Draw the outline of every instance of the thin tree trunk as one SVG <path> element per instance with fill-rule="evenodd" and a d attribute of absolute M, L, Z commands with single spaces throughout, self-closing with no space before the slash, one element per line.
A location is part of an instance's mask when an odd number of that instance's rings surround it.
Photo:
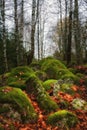
<path fill-rule="evenodd" d="M 32 0 L 32 17 L 31 30 L 31 49 L 28 55 L 27 60 L 27 64 L 29 65 L 32 61 L 34 57 L 34 51 L 35 37 L 35 31 L 36 19 L 35 14 L 36 16 L 36 0 Z"/>
<path fill-rule="evenodd" d="M 71 52 L 72 38 L 72 0 L 70 0 L 70 5 L 69 18 L 69 30 L 68 39 L 67 52 L 67 65 L 68 63 L 68 66 L 71 61 Z"/>
<path fill-rule="evenodd" d="M 2 0 L 2 15 L 3 29 L 3 45 L 4 57 L 5 71 L 8 71 L 8 66 L 7 59 L 7 55 L 6 42 L 6 35 L 5 22 L 5 2 L 6 1 Z"/>
<path fill-rule="evenodd" d="M 20 53 L 20 63 L 23 64 L 23 57 L 24 53 L 23 48 L 23 42 L 24 28 L 24 0 L 21 0 L 21 6 L 20 11 L 19 24 L 19 31 L 20 45 L 20 49 L 19 47 Z"/>
<path fill-rule="evenodd" d="M 76 58 L 77 64 L 81 63 L 81 51 L 80 38 L 80 32 L 79 19 L 78 6 L 78 0 L 75 0 L 74 3 L 75 4 L 74 7 L 74 36 L 76 49 Z"/>
<path fill-rule="evenodd" d="M 40 30 L 39 25 L 40 27 L 40 19 L 39 21 L 40 17 L 39 19 L 40 14 L 39 16 L 40 11 L 39 13 L 39 8 L 40 4 L 39 6 L 39 0 L 37 0 L 37 37 L 38 49 L 38 61 L 40 58 L 40 33 L 39 35 Z"/>
<path fill-rule="evenodd" d="M 17 0 L 14 0 L 14 14 L 15 28 L 15 37 L 16 51 L 16 64 L 18 67 L 19 63 L 19 39 L 18 26 L 18 22 L 17 9 Z"/>
<path fill-rule="evenodd" d="M 64 45 L 63 49 L 64 47 L 63 60 L 67 60 L 67 44 L 68 40 L 67 35 L 68 31 L 67 33 L 68 30 L 67 29 L 68 20 L 67 22 L 67 0 L 65 0 L 65 24 L 64 37 L 64 43 L 63 47 Z"/>

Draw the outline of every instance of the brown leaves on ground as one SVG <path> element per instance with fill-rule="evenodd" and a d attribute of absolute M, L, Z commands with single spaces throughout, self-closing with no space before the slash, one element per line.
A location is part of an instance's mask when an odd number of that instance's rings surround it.
<path fill-rule="evenodd" d="M 47 119 L 47 115 L 48 117 L 47 113 L 44 112 L 44 110 L 41 110 L 37 102 L 35 97 L 33 96 L 35 95 L 28 95 L 28 94 L 26 95 L 30 98 L 36 112 L 37 112 L 38 116 L 38 120 L 37 122 L 33 124 L 29 123 L 27 124 L 23 124 L 18 122 L 14 122 L 9 119 L 8 122 L 4 119 L 4 129 L 6 130 L 10 130 L 9 126 L 12 122 L 12 125 L 14 125 L 15 130 L 63 130 L 57 127 L 52 127 L 51 125 L 47 125 L 46 121 Z M 71 128 L 70 130 L 87 130 L 87 112 L 85 112 L 81 110 L 74 110 L 70 107 L 69 106 L 69 110 L 76 114 L 77 115 L 79 119 L 79 123 L 77 124 L 75 128 Z M 80 87 L 73 86 L 73 87 L 76 92 L 76 94 L 73 96 L 72 96 L 68 94 L 66 94 L 62 92 L 59 93 L 59 96 L 65 100 L 69 102 L 71 102 L 74 98 L 78 97 L 83 98 L 85 98 L 85 92 L 86 90 L 84 86 L 80 86 Z M 53 97 L 52 97 L 55 102 L 57 102 L 59 104 L 60 101 L 57 99 Z M 79 88 L 80 92 L 81 90 L 81 94 L 80 96 L 77 92 Z M 0 116 L 0 122 L 2 122 L 3 118 L 3 117 Z"/>
<path fill-rule="evenodd" d="M 51 125 L 47 125 L 46 121 L 47 119 L 47 117 L 48 115 L 44 113 L 44 110 L 41 110 L 37 102 L 35 97 L 33 96 L 35 95 L 28 95 L 28 96 L 31 100 L 32 103 L 34 107 L 36 112 L 37 112 L 38 116 L 38 120 L 37 123 L 33 124 L 24 124 L 26 125 L 20 124 L 19 130 L 63 130 L 65 129 L 61 129 L 57 127 L 52 127 Z M 79 122 L 76 126 L 75 128 L 71 128 L 70 130 L 87 130 L 87 112 L 80 110 L 73 110 L 70 106 L 69 110 L 76 114 L 79 120 Z M 63 99 L 69 101 L 67 102 L 71 102 L 74 98 L 80 97 L 78 98 L 83 98 L 83 94 L 85 90 L 84 86 L 79 86 L 81 87 L 76 86 L 72 86 L 74 91 L 76 91 L 76 93 L 74 96 L 68 95 L 70 94 L 66 94 L 62 92 L 59 93 L 59 94 Z M 52 96 L 53 100 L 55 100 L 58 104 L 59 102 L 59 100 L 53 97 Z M 81 94 L 80 96 L 78 92 L 77 94 L 79 88 L 80 92 L 81 90 Z M 84 96 L 85 98 L 85 95 Z"/>

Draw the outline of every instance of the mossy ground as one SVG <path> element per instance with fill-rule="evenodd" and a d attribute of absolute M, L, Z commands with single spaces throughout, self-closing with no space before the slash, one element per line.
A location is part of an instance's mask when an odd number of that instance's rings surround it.
<path fill-rule="evenodd" d="M 0 112 L 3 116 L 7 112 L 10 116 L 9 111 L 12 112 L 11 119 L 16 118 L 16 120 L 19 119 L 14 116 L 14 115 L 18 115 L 21 120 L 21 121 L 26 122 L 28 121 L 31 122 L 35 121 L 37 119 L 37 115 L 34 109 L 31 104 L 31 102 L 28 98 L 26 94 L 23 91 L 21 91 L 26 89 L 27 92 L 30 97 L 33 95 L 34 95 L 35 100 L 40 109 L 44 111 L 45 114 L 58 110 L 59 108 L 62 109 L 67 109 L 71 107 L 71 109 L 72 111 L 73 107 L 73 106 L 70 105 L 70 102 L 72 101 L 66 100 L 65 96 L 73 96 L 73 95 L 75 91 L 73 93 L 72 85 L 75 83 L 78 83 L 79 79 L 83 77 L 85 75 L 78 74 L 77 75 L 75 70 L 75 72 L 71 70 L 71 71 L 62 63 L 58 60 L 54 59 L 50 57 L 51 58 L 45 58 L 41 60 L 31 64 L 30 67 L 26 66 L 22 66 L 12 69 L 13 70 L 9 73 L 5 74 L 5 78 L 7 78 L 6 82 L 8 83 L 6 84 L 12 86 L 10 87 L 1 87 L 0 92 Z M 55 125 L 59 127 L 60 126 L 65 129 L 68 128 L 73 127 L 78 121 L 77 116 L 67 110 L 59 110 L 58 112 L 54 113 L 48 117 L 48 121 L 47 119 L 48 124 Z M 52 91 L 57 94 L 58 98 L 54 98 L 57 96 L 53 95 L 50 95 L 48 91 L 52 88 L 53 89 Z M 64 81 L 69 80 L 73 81 L 73 84 L 65 82 Z M 59 80 L 63 81 L 63 82 L 62 84 L 56 84 Z M 59 95 L 60 94 L 63 96 L 59 97 Z M 58 85 L 58 87 L 54 87 L 57 85 Z M 63 108 L 60 106 L 64 106 Z M 19 88 L 23 89 L 21 90 Z M 56 91 L 53 90 L 55 89 Z M 62 123 L 62 127 L 61 125 Z"/>
<path fill-rule="evenodd" d="M 31 103 L 29 99 L 25 93 L 24 92 L 23 93 L 21 89 L 9 87 L 8 86 L 6 87 L 1 87 L 0 90 L 0 104 L 3 106 L 4 104 L 8 104 L 6 105 L 7 107 L 2 107 L 2 109 L 4 109 L 0 111 L 6 112 L 9 111 L 10 107 L 12 107 L 11 109 L 18 112 L 20 114 L 21 118 L 21 120 L 25 122 L 28 121 L 34 121 L 36 120 L 36 116 L 37 116 Z M 5 111 L 4 110 L 5 108 L 7 110 Z M 13 115 L 14 117 L 14 112 Z"/>

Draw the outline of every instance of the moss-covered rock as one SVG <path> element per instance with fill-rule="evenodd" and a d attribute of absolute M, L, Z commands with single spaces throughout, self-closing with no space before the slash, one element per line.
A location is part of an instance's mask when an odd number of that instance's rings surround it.
<path fill-rule="evenodd" d="M 57 60 L 53 58 L 46 58 L 42 60 L 44 61 L 40 63 L 43 63 L 41 65 L 41 69 L 44 70 L 48 67 L 46 66 L 50 66 L 51 65 L 56 67 L 57 69 L 57 67 L 62 68 L 64 68 L 65 70 L 66 66 L 65 65 L 58 60 Z"/>
<path fill-rule="evenodd" d="M 76 82 L 78 82 L 79 78 L 70 71 L 69 71 L 65 65 L 58 60 L 51 58 L 50 60 L 49 58 L 44 60 L 43 61 L 41 65 L 41 69 L 47 73 L 49 79 L 68 79 L 69 78 Z"/>
<path fill-rule="evenodd" d="M 41 80 L 44 81 L 48 79 L 47 74 L 44 72 L 40 70 L 39 70 L 35 72 L 36 76 Z"/>
<path fill-rule="evenodd" d="M 68 79 L 73 80 L 75 84 L 78 84 L 80 79 L 79 77 L 71 73 L 66 73 L 64 76 L 63 74 L 61 78 L 64 79 Z"/>
<path fill-rule="evenodd" d="M 25 122 L 29 121 L 27 122 L 32 122 L 36 120 L 37 117 L 36 112 L 35 112 L 33 107 L 31 103 L 29 98 L 27 96 L 22 90 L 18 88 L 14 88 L 6 86 L 7 87 L 1 87 L 0 90 L 0 114 L 4 116 L 8 116 L 9 118 L 13 118 L 12 119 L 21 121 Z"/>
<path fill-rule="evenodd" d="M 73 114 L 73 113 L 66 110 L 59 110 L 59 111 L 54 113 L 50 115 L 49 115 L 47 120 L 48 124 L 50 124 L 54 126 L 59 126 L 63 128 L 64 130 L 64 128 L 68 128 L 73 127 L 77 124 L 78 120 L 75 114 Z"/>
<path fill-rule="evenodd" d="M 66 68 L 65 65 L 63 65 L 60 61 L 53 59 L 46 59 L 43 63 L 41 67 L 41 69 L 47 73 L 49 80 L 50 78 L 53 79 L 58 79 L 59 77 L 58 72 L 59 68 L 64 68 L 65 69 Z"/>
<path fill-rule="evenodd" d="M 72 103 L 73 108 L 83 110 L 87 111 L 87 102 L 79 98 L 77 98 L 73 100 Z"/>
<path fill-rule="evenodd" d="M 16 81 L 27 80 L 29 76 L 33 73 L 35 72 L 30 68 L 26 66 L 20 66 L 18 67 L 17 67 L 13 69 L 12 70 L 8 77 L 7 83 L 15 82 Z"/>
<path fill-rule="evenodd" d="M 35 60 L 37 61 L 33 61 L 30 65 L 31 68 L 35 71 L 40 70 L 41 66 L 39 62 L 40 61 Z"/>
<path fill-rule="evenodd" d="M 75 93 L 73 89 L 72 90 L 73 82 L 73 81 L 69 79 L 64 80 L 60 79 L 62 80 L 58 80 L 55 84 L 54 82 L 53 93 L 54 96 L 58 96 L 58 92 L 62 92 L 67 93 L 73 95 Z"/>
<path fill-rule="evenodd" d="M 24 80 L 22 80 L 20 81 L 12 82 L 8 84 L 9 86 L 22 89 L 22 90 L 26 90 L 26 85 Z"/>
<path fill-rule="evenodd" d="M 31 94 L 34 94 L 39 105 L 42 109 L 45 109 L 43 110 L 47 112 L 54 111 L 58 108 L 58 106 L 50 97 L 42 86 L 41 82 L 35 75 L 31 75 L 27 81 L 26 82 L 27 87 L 26 88 L 27 92 Z"/>
<path fill-rule="evenodd" d="M 54 79 L 49 79 L 43 82 L 43 86 L 45 89 L 47 91 L 54 87 L 54 84 L 58 81 Z"/>
<path fill-rule="evenodd" d="M 27 89 L 26 88 L 26 87 L 25 83 L 29 76 L 33 74 L 34 72 L 32 69 L 26 66 L 20 66 L 18 67 L 17 67 L 13 69 L 12 70 L 9 74 L 7 80 L 7 85 L 13 87 L 19 88 L 23 90 Z"/>

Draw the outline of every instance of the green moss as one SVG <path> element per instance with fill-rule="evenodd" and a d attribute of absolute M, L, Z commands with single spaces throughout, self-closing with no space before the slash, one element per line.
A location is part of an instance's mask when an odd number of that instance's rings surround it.
<path fill-rule="evenodd" d="M 36 120 L 36 114 L 32 105 L 30 102 L 29 98 L 27 96 L 23 91 L 22 93 L 22 90 L 18 88 L 14 88 L 10 87 L 6 86 L 8 87 L 4 87 L 0 88 L 0 102 L 2 105 L 7 103 L 10 104 L 11 107 L 20 114 L 22 122 L 23 121 L 24 122 L 28 121 L 32 121 Z"/>
<path fill-rule="evenodd" d="M 41 65 L 41 69 L 44 70 L 46 69 L 46 67 L 51 65 L 56 67 L 57 69 L 57 67 L 62 68 L 66 68 L 65 65 L 58 60 L 51 58 L 46 58 L 44 59 L 43 60 L 43 61 Z"/>
<path fill-rule="evenodd" d="M 21 66 L 17 67 L 13 69 L 12 70 L 9 76 L 8 77 L 7 82 L 8 84 L 12 82 L 20 81 L 25 80 L 26 81 L 31 74 L 34 73 L 32 69 L 26 66 Z"/>
<path fill-rule="evenodd" d="M 47 73 L 49 79 L 68 79 L 69 78 L 78 83 L 79 79 L 79 78 L 67 69 L 65 65 L 58 60 L 52 59 L 45 59 L 41 66 L 41 69 Z"/>
<path fill-rule="evenodd" d="M 58 97 L 58 92 L 62 92 L 61 91 L 65 93 L 67 93 L 73 95 L 75 93 L 73 89 L 72 90 L 73 82 L 73 81 L 69 79 L 61 80 L 62 79 L 58 80 L 55 84 L 54 82 L 53 93 L 54 96 Z"/>
<path fill-rule="evenodd" d="M 35 72 L 36 76 L 41 80 L 44 81 L 48 78 L 46 73 L 40 70 L 39 70 Z"/>
<path fill-rule="evenodd" d="M 75 75 L 78 76 L 80 78 L 84 78 L 86 76 L 84 74 L 78 73 Z"/>
<path fill-rule="evenodd" d="M 9 86 L 22 89 L 23 90 L 27 89 L 26 88 L 25 81 L 21 80 L 21 81 L 12 82 L 8 84 Z"/>
<path fill-rule="evenodd" d="M 63 128 L 68 128 L 73 127 L 77 124 L 78 120 L 75 114 L 73 114 L 73 113 L 66 110 L 59 110 L 59 111 L 54 113 L 50 115 L 49 115 L 47 120 L 48 124 L 50 124 L 54 126 L 59 126 Z"/>
<path fill-rule="evenodd" d="M 63 74 L 61 78 L 64 79 L 69 79 L 74 81 L 74 83 L 78 84 L 80 79 L 80 78 L 75 75 L 72 73 L 66 73 L 64 76 Z"/>
<path fill-rule="evenodd" d="M 87 102 L 79 98 L 77 98 L 73 100 L 72 103 L 73 108 L 83 110 L 87 111 Z"/>
<path fill-rule="evenodd" d="M 47 92 L 49 90 L 52 88 L 53 88 L 55 82 L 56 84 L 57 80 L 53 79 L 48 79 L 50 80 L 45 80 L 47 81 L 43 82 L 43 86 Z"/>
<path fill-rule="evenodd" d="M 76 74 L 76 70 L 73 68 L 68 68 L 68 70 L 74 74 Z"/>
<path fill-rule="evenodd" d="M 53 59 L 45 59 L 45 60 L 42 65 L 41 68 L 41 69 L 47 73 L 49 80 L 50 78 L 53 79 L 58 79 L 58 72 L 59 68 L 61 68 L 65 69 L 66 68 L 64 64 L 63 65 L 60 61 Z"/>
<path fill-rule="evenodd" d="M 28 80 L 26 82 L 27 88 L 27 92 L 31 94 L 34 94 L 36 97 L 38 103 L 41 108 L 45 110 L 44 111 L 48 112 L 56 110 L 58 107 L 57 105 L 50 97 L 42 86 L 41 82 L 35 75 L 31 75 L 33 76 L 30 76 Z"/>
<path fill-rule="evenodd" d="M 39 63 L 39 61 L 33 61 L 30 65 L 31 68 L 36 71 L 41 69 L 39 68 L 41 67 Z"/>

